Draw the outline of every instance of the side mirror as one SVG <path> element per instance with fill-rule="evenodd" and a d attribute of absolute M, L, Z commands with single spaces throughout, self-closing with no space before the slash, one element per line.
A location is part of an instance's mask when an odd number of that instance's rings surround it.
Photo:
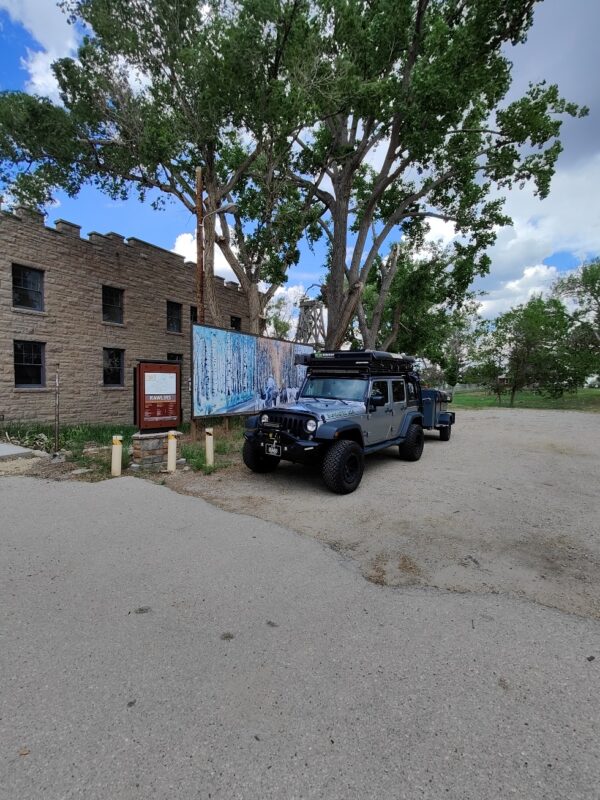
<path fill-rule="evenodd" d="M 386 403 L 385 397 L 379 392 L 373 392 L 369 400 L 369 406 L 375 408 L 379 407 L 383 407 Z"/>

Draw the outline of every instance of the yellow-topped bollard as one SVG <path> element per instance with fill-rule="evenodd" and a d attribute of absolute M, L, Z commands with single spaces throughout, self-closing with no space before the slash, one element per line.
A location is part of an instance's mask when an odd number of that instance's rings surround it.
<path fill-rule="evenodd" d="M 167 471 L 171 473 L 176 472 L 177 446 L 177 440 L 176 431 L 170 430 L 168 433 L 167 456 Z"/>
<path fill-rule="evenodd" d="M 122 443 L 123 435 L 113 435 L 112 440 L 112 450 L 111 473 L 112 477 L 117 477 L 121 475 L 122 463 Z"/>

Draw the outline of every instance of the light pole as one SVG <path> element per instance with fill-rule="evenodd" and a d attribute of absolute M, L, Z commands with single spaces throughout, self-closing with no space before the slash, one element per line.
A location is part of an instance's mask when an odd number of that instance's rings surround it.
<path fill-rule="evenodd" d="M 229 203 L 206 214 L 204 212 L 202 194 L 203 196 L 202 172 L 201 167 L 196 167 L 196 223 L 197 259 L 196 282 L 197 310 L 197 317 L 199 324 L 205 324 L 205 311 L 204 288 L 205 279 L 204 272 L 204 220 L 209 216 L 234 210 L 236 207 L 234 203 Z"/>

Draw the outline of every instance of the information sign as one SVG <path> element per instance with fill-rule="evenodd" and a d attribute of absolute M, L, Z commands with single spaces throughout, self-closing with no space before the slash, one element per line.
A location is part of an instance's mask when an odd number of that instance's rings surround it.
<path fill-rule="evenodd" d="M 181 423 L 180 380 L 180 364 L 173 362 L 167 362 L 141 361 L 136 369 L 136 422 L 141 430 L 157 430 L 173 428 Z"/>

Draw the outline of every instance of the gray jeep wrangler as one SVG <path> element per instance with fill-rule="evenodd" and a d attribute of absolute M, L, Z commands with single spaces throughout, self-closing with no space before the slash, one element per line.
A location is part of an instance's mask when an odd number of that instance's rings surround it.
<path fill-rule="evenodd" d="M 282 459 L 319 466 L 326 487 L 336 493 L 346 494 L 354 491 L 360 483 L 364 467 L 364 455 L 393 446 L 398 446 L 400 456 L 409 461 L 419 461 L 424 445 L 422 396 L 419 378 L 414 371 L 414 359 L 376 351 L 337 351 L 301 357 L 308 370 L 296 402 L 268 410 L 247 419 L 243 452 L 244 464 L 253 471 L 262 473 L 274 470 Z"/>

